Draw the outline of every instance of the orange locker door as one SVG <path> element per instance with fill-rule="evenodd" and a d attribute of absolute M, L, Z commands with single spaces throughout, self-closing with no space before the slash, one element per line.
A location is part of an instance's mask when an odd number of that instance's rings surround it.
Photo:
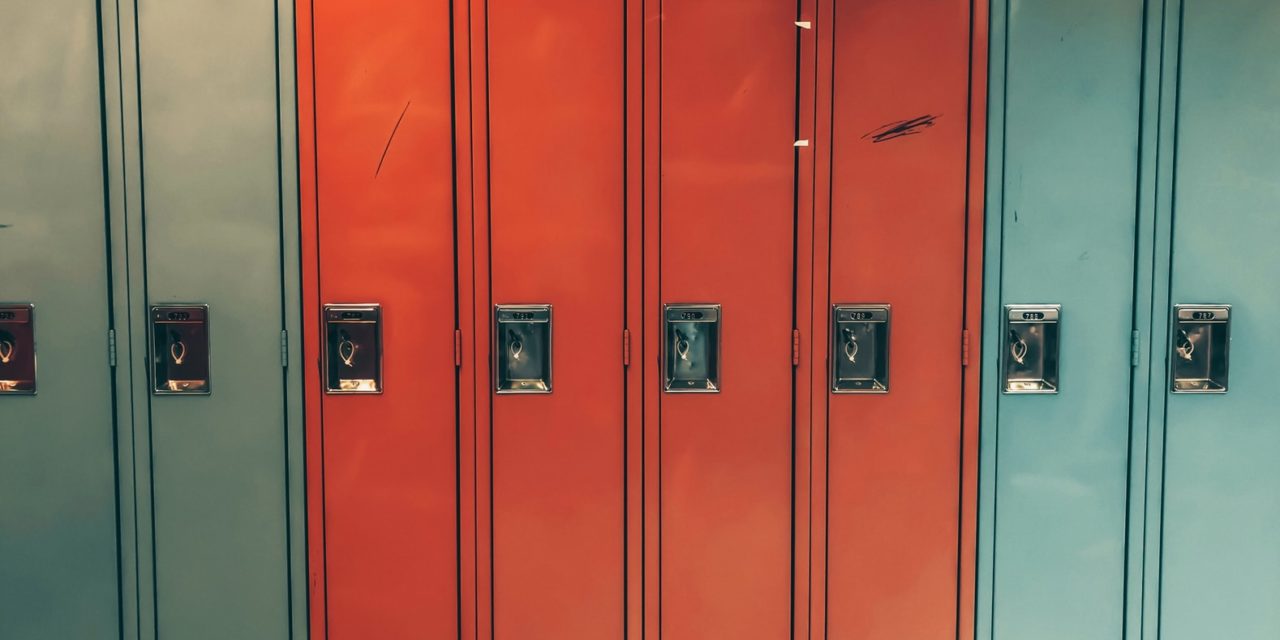
<path fill-rule="evenodd" d="M 487 4 L 489 162 L 489 277 L 492 383 L 490 456 L 492 515 L 492 637 L 504 640 L 600 640 L 622 636 L 624 620 L 624 371 L 622 359 L 624 296 L 623 4 L 617 0 L 528 0 Z"/>
<path fill-rule="evenodd" d="M 451 118 L 450 3 L 445 0 L 371 0 L 359 3 L 302 0 L 298 3 L 300 124 L 303 171 L 304 274 L 308 308 L 309 385 L 308 428 L 312 637 L 347 638 L 445 638 L 457 636 L 456 409 L 453 174 Z"/>
<path fill-rule="evenodd" d="M 828 353 L 827 637 L 857 639 L 957 637 L 960 592 L 961 460 L 963 395 L 962 334 L 965 324 L 969 93 L 970 0 L 871 0 L 834 3 L 834 49 L 829 286 L 830 343 L 814 347 Z"/>
<path fill-rule="evenodd" d="M 661 317 L 661 329 L 645 340 L 659 342 L 659 375 L 649 377 L 659 388 L 658 451 L 658 566 L 659 631 L 663 640 L 786 639 L 791 634 L 793 373 L 791 350 L 795 229 L 794 181 L 797 78 L 796 4 L 773 0 L 686 0 L 661 7 L 659 130 L 646 133 L 660 136 L 658 297 L 661 304 L 646 311 Z"/>

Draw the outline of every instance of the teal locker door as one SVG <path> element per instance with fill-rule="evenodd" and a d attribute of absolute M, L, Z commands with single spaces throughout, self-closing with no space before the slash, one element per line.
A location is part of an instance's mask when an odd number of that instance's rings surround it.
<path fill-rule="evenodd" d="M 991 159 L 988 195 L 988 263 L 983 415 L 983 475 L 978 631 L 979 638 L 1058 640 L 1118 638 L 1123 630 L 1126 512 L 1136 195 L 1143 3 L 1139 0 L 1022 0 L 993 7 Z M 1059 392 L 1055 395 L 1005 395 L 999 361 L 1010 345 L 1002 330 L 1003 304 L 1061 304 Z"/>
<path fill-rule="evenodd" d="M 302 417 L 287 414 L 287 384 L 282 359 L 283 314 L 300 304 L 286 296 L 282 263 L 284 216 L 297 217 L 296 209 L 283 210 L 281 155 L 296 153 L 282 144 L 277 91 L 292 93 L 292 87 L 277 88 L 276 5 L 259 0 L 137 2 L 146 304 L 208 304 L 210 395 L 149 395 L 156 635 L 160 638 L 260 640 L 290 638 L 291 561 L 286 431 Z M 280 56 L 292 58 L 290 42 Z"/>
<path fill-rule="evenodd" d="M 1259 640 L 1280 638 L 1280 415 L 1280 395 L 1275 386 L 1280 347 L 1280 250 L 1280 35 L 1280 4 L 1272 0 L 1185 0 L 1183 4 L 1170 303 L 1223 303 L 1232 305 L 1228 389 L 1225 395 L 1168 394 L 1166 412 L 1160 637 L 1165 640 L 1216 638 Z M 1168 377 L 1151 382 L 1154 390 L 1171 388 Z"/>
<path fill-rule="evenodd" d="M 0 638 L 32 640 L 111 637 L 119 634 L 115 459 L 111 380 L 107 346 L 109 320 L 96 3 L 80 0 L 54 0 L 38 3 L 0 2 L 0 134 L 0 303 L 33 303 L 39 384 L 35 396 L 0 395 Z"/>

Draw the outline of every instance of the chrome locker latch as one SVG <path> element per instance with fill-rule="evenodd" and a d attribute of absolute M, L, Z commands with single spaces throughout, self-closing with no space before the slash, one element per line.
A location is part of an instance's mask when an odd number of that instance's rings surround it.
<path fill-rule="evenodd" d="M 329 394 L 377 394 L 383 391 L 382 370 L 382 330 L 381 307 L 377 304 L 330 304 L 324 306 L 324 316 L 326 336 L 325 373 L 325 392 Z"/>
<path fill-rule="evenodd" d="M 152 339 L 153 392 L 158 395 L 202 395 L 211 393 L 209 333 L 208 327 L 209 309 L 207 305 L 156 305 L 151 307 Z"/>
<path fill-rule="evenodd" d="M 34 395 L 36 391 L 36 348 L 34 330 L 34 304 L 0 304 L 0 395 Z"/>
<path fill-rule="evenodd" d="M 832 306 L 831 349 L 831 392 L 836 393 L 889 393 L 889 359 L 891 308 L 888 304 L 867 304 L 863 305 L 836 305 Z"/>
<path fill-rule="evenodd" d="M 664 390 L 673 393 L 718 393 L 721 387 L 720 378 L 721 336 L 721 306 L 717 304 L 666 304 L 664 308 Z"/>
<path fill-rule="evenodd" d="M 552 308 L 550 304 L 530 305 L 496 305 L 494 319 L 494 363 L 495 391 L 499 394 L 543 394 L 552 392 Z"/>
<path fill-rule="evenodd" d="M 1061 305 L 1005 305 L 1003 366 L 1004 378 L 1004 394 L 1057 394 L 1059 389 L 1059 326 L 1061 315 Z"/>
<path fill-rule="evenodd" d="M 1176 393 L 1225 393 L 1227 389 L 1229 366 L 1230 326 L 1231 306 L 1221 304 L 1179 304 L 1174 307 L 1173 317 L 1171 355 L 1171 392 Z"/>

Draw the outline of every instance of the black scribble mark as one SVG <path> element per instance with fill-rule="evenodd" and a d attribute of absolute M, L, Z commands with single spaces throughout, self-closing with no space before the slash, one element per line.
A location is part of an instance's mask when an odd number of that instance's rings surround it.
<path fill-rule="evenodd" d="M 10 224 L 6 224 L 0 223 L 0 229 L 10 228 L 11 226 Z"/>
<path fill-rule="evenodd" d="M 1013 212 L 1014 222 L 1016 223 L 1019 221 L 1018 216 L 1018 211 L 1015 209 Z"/>
<path fill-rule="evenodd" d="M 895 122 L 887 124 L 862 136 L 862 139 L 869 139 L 874 143 L 879 143 L 898 138 L 922 133 L 924 129 L 930 128 L 934 126 L 937 118 L 942 116 L 926 115 L 914 118 Z"/>
<path fill-rule="evenodd" d="M 408 101 L 393 128 L 387 141 L 375 172 L 375 179 L 379 174 L 381 168 L 400 125 L 412 101 Z"/>

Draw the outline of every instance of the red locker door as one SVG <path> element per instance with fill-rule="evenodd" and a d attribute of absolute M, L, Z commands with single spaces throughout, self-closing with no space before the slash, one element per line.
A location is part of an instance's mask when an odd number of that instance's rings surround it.
<path fill-rule="evenodd" d="M 494 305 L 539 304 L 551 305 L 551 393 L 492 394 L 491 452 L 492 490 L 492 637 L 505 640 L 598 640 L 621 636 L 624 622 L 624 370 L 622 360 L 624 289 L 623 4 L 598 0 L 524 0 L 487 4 L 490 232 L 490 299 Z M 496 363 L 507 351 L 497 350 Z"/>
<path fill-rule="evenodd" d="M 375 0 L 361 2 L 298 1 L 300 122 L 308 362 L 331 358 L 321 305 L 336 303 L 374 303 L 381 306 L 382 393 L 344 395 L 325 393 L 324 367 L 308 371 L 308 438 L 313 638 L 449 638 L 457 635 L 456 409 L 454 256 L 449 1 Z M 375 355 L 376 347 L 356 339 L 360 351 L 342 353 L 358 362 Z"/>
<path fill-rule="evenodd" d="M 658 460 L 659 568 L 649 579 L 659 581 L 659 630 L 664 640 L 777 639 L 791 635 L 792 393 L 791 335 L 793 326 L 795 130 L 797 28 L 795 3 L 766 0 L 686 0 L 663 5 L 660 25 L 660 130 L 645 135 L 660 135 L 659 301 L 663 304 L 704 303 L 721 305 L 720 379 L 717 393 L 664 393 L 664 362 L 650 379 L 660 397 Z M 667 342 L 661 329 L 647 341 Z M 663 309 L 650 307 L 646 312 L 664 317 Z"/>
<path fill-rule="evenodd" d="M 965 305 L 969 112 L 970 0 L 869 0 L 834 4 L 834 49 L 829 304 L 886 304 L 890 306 L 888 392 L 829 394 L 826 637 L 856 639 L 956 637 L 960 564 L 962 400 L 964 390 L 961 350 Z M 837 331 L 831 362 L 844 358 L 842 335 Z M 857 353 L 853 358 L 873 358 L 872 353 Z M 979 210 L 971 224 L 982 224 Z"/>

